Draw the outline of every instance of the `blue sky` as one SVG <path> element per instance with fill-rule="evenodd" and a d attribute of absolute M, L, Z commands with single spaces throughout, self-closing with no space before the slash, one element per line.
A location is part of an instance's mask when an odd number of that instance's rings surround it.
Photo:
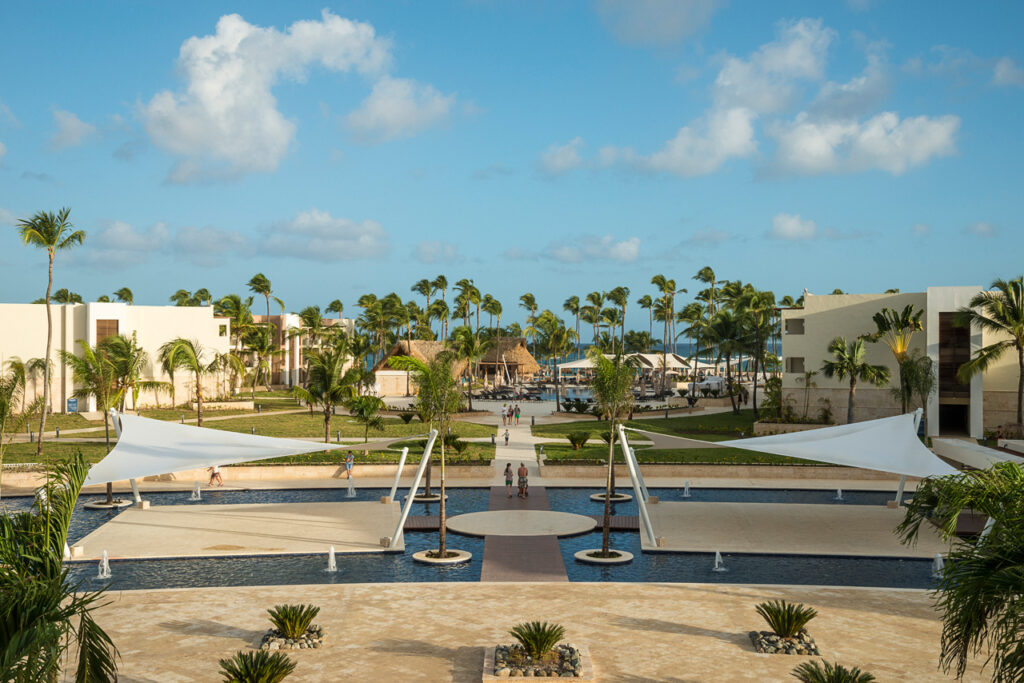
<path fill-rule="evenodd" d="M 784 2 L 621 0 L 552 2 L 210 2 L 4 3 L 0 24 L 11 28 L 0 43 L 0 301 L 31 301 L 45 286 L 45 256 L 18 245 L 13 222 L 36 211 L 70 206 L 75 224 L 89 233 L 85 247 L 58 258 L 56 283 L 91 299 L 127 284 L 141 303 L 164 303 L 177 288 L 240 291 L 253 272 L 265 272 L 290 310 L 341 298 L 350 314 L 361 292 L 410 294 L 411 283 L 425 276 L 469 277 L 511 311 L 525 290 L 556 311 L 568 296 L 627 284 L 637 299 L 657 272 L 686 285 L 701 266 L 782 294 L 878 291 L 988 282 L 1020 274 L 1024 80 L 1024 4 L 1013 2 Z M 633 308 L 629 323 L 643 328 L 647 316 Z"/>

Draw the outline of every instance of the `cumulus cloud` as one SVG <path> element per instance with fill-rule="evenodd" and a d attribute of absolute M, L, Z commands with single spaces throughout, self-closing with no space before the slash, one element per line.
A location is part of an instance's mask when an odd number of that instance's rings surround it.
<path fill-rule="evenodd" d="M 724 0 L 597 0 L 596 9 L 602 21 L 618 40 L 631 44 L 666 44 L 676 42 L 705 28 L 716 11 L 726 4 Z"/>
<path fill-rule="evenodd" d="M 604 262 L 633 263 L 638 259 L 641 245 L 641 241 L 639 237 L 619 238 L 609 235 L 598 236 L 590 234 L 583 234 L 570 239 L 550 242 L 540 251 L 530 251 L 515 247 L 505 251 L 505 257 L 514 260 L 530 260 L 547 259 L 565 263 Z"/>
<path fill-rule="evenodd" d="M 54 150 L 60 150 L 81 145 L 85 140 L 97 131 L 96 127 L 81 120 L 73 113 L 65 110 L 56 109 L 52 112 L 56 129 L 49 141 L 49 147 Z"/>
<path fill-rule="evenodd" d="M 992 84 L 1000 86 L 1024 86 L 1024 69 L 1017 65 L 1013 59 L 1008 57 L 1003 57 L 997 61 L 993 71 Z"/>
<path fill-rule="evenodd" d="M 430 85 L 421 84 L 411 79 L 384 77 L 375 84 L 370 94 L 362 104 L 346 118 L 347 126 L 361 139 L 367 141 L 384 141 L 413 135 L 447 120 L 456 100 L 455 95 L 444 95 Z"/>
<path fill-rule="evenodd" d="M 236 14 L 220 17 L 213 35 L 189 38 L 182 44 L 177 64 L 185 80 L 184 91 L 161 91 L 141 107 L 140 114 L 152 143 L 181 158 L 181 162 L 169 178 L 172 182 L 189 182 L 208 177 L 233 177 L 244 173 L 275 170 L 295 135 L 295 124 L 282 116 L 271 89 L 282 80 L 303 81 L 310 66 L 319 65 L 331 71 L 352 72 L 373 76 L 383 73 L 391 61 L 390 42 L 376 35 L 372 25 L 347 20 L 324 10 L 319 20 L 296 21 L 285 31 L 252 25 Z"/>
<path fill-rule="evenodd" d="M 315 209 L 298 213 L 293 219 L 276 224 L 267 233 L 266 239 L 261 246 L 262 251 L 301 259 L 321 261 L 347 261 L 383 257 L 390 249 L 389 235 L 379 223 L 372 220 L 354 221 L 346 218 L 334 217 L 330 213 Z"/>
<path fill-rule="evenodd" d="M 777 143 L 774 170 L 797 175 L 813 175 L 827 173 L 842 173 L 878 169 L 897 175 L 935 158 L 951 155 L 956 151 L 955 137 L 960 125 L 959 117 L 951 115 L 936 117 L 921 116 L 901 119 L 895 112 L 884 112 L 863 121 L 830 119 L 820 120 L 801 112 L 793 122 L 775 124 L 767 130 Z"/>
<path fill-rule="evenodd" d="M 981 237 L 990 237 L 995 235 L 996 231 L 995 226 L 988 222 L 979 221 L 970 225 L 966 228 L 966 232 L 971 235 Z"/>
<path fill-rule="evenodd" d="M 413 251 L 414 258 L 420 262 L 426 264 L 449 264 L 457 262 L 461 260 L 461 256 L 459 252 L 458 247 L 454 244 L 442 241 L 422 241 L 416 245 Z"/>
<path fill-rule="evenodd" d="M 580 152 L 585 144 L 581 137 L 577 137 L 563 145 L 554 144 L 547 148 L 541 157 L 539 164 L 542 171 L 550 175 L 560 175 L 577 168 L 584 164 Z"/>
<path fill-rule="evenodd" d="M 775 239 L 790 241 L 802 241 L 814 239 L 817 235 L 817 224 L 812 220 L 803 218 L 798 214 L 790 214 L 780 213 L 773 217 L 771 230 L 769 232 L 769 236 Z"/>
<path fill-rule="evenodd" d="M 844 83 L 830 81 L 824 84 L 810 106 L 809 111 L 814 115 L 840 118 L 860 116 L 866 113 L 882 102 L 889 92 L 890 87 L 887 64 L 878 46 L 870 48 L 867 58 L 867 64 L 862 73 Z"/>
<path fill-rule="evenodd" d="M 715 110 L 692 124 L 681 128 L 673 139 L 666 142 L 662 149 L 649 155 L 639 155 L 629 148 L 619 149 L 608 147 L 601 150 L 600 158 L 603 164 L 624 163 L 647 171 L 666 172 L 687 177 L 709 174 L 717 170 L 730 159 L 748 157 L 757 151 L 753 122 L 756 116 L 753 111 L 743 108 L 725 110 Z"/>
<path fill-rule="evenodd" d="M 146 229 L 139 229 L 124 221 L 116 220 L 105 223 L 99 231 L 92 231 L 82 250 L 77 250 L 71 254 L 72 260 L 78 263 L 98 267 L 125 267 L 145 262 L 151 254 L 164 252 L 170 240 L 171 233 L 166 223 L 159 222 Z"/>
<path fill-rule="evenodd" d="M 169 247 L 174 255 L 200 266 L 213 267 L 222 265 L 232 258 L 251 255 L 255 252 L 255 245 L 247 236 L 238 231 L 211 226 L 194 227 L 186 225 L 176 230 Z"/>

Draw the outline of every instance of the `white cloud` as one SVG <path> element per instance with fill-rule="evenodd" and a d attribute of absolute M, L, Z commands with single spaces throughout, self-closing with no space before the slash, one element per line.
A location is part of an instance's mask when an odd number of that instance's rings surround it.
<path fill-rule="evenodd" d="M 358 108 L 346 117 L 346 123 L 361 139 L 383 141 L 414 135 L 425 129 L 446 121 L 455 103 L 455 95 L 444 95 L 430 85 L 421 84 L 411 79 L 384 77 L 375 84 L 371 93 Z"/>
<path fill-rule="evenodd" d="M 7 209 L 0 207 L 0 225 L 14 225 L 17 220 L 15 215 Z"/>
<path fill-rule="evenodd" d="M 54 109 L 53 116 L 56 129 L 49 141 L 50 148 L 54 150 L 60 150 L 80 145 L 90 136 L 96 132 L 96 127 L 80 120 L 74 113 L 58 109 Z"/>
<path fill-rule="evenodd" d="M 586 233 L 569 239 L 549 242 L 544 248 L 534 251 L 516 247 L 509 248 L 504 253 L 505 258 L 512 260 L 535 260 L 548 259 L 564 263 L 605 262 L 631 263 L 638 259 L 641 245 L 641 238 L 633 237 L 622 239 L 609 235 L 599 236 Z"/>
<path fill-rule="evenodd" d="M 586 145 L 581 137 L 577 137 L 563 145 L 552 144 L 542 155 L 539 163 L 542 170 L 549 175 L 560 175 L 579 167 L 584 163 L 579 151 Z"/>
<path fill-rule="evenodd" d="M 3 143 L 4 142 L 0 141 L 0 165 L 2 165 L 2 160 L 6 153 L 6 148 Z"/>
<path fill-rule="evenodd" d="M 802 80 L 819 80 L 823 78 L 828 48 L 835 37 L 835 30 L 824 27 L 821 19 L 806 19 L 779 23 L 777 39 L 763 45 L 747 59 L 728 56 L 713 85 L 713 98 L 718 107 L 745 107 L 762 114 L 779 111 L 791 105 L 798 93 L 795 82 Z"/>
<path fill-rule="evenodd" d="M 868 55 L 868 63 L 861 74 L 844 83 L 828 82 L 824 84 L 808 109 L 812 114 L 829 117 L 845 118 L 863 115 L 882 102 L 889 92 L 889 80 L 885 60 L 878 50 L 871 50 Z"/>
<path fill-rule="evenodd" d="M 666 142 L 662 149 L 650 155 L 639 155 L 629 148 L 618 149 L 609 147 L 602 149 L 599 156 L 603 164 L 624 163 L 643 170 L 671 173 L 686 177 L 708 174 L 716 171 L 731 158 L 742 158 L 752 156 L 758 150 L 753 124 L 756 116 L 753 111 L 743 108 L 714 110 L 706 116 L 679 130 L 674 138 Z"/>
<path fill-rule="evenodd" d="M 345 261 L 376 258 L 386 255 L 390 249 L 389 235 L 378 222 L 370 220 L 356 221 L 345 218 L 337 218 L 322 210 L 313 209 L 297 214 L 295 218 L 277 224 L 267 231 L 267 238 L 260 247 L 263 252 L 316 261 Z"/>
<path fill-rule="evenodd" d="M 596 8 L 602 21 L 618 40 L 632 44 L 662 44 L 673 43 L 706 27 L 714 13 L 725 4 L 725 0 L 597 0 Z"/>
<path fill-rule="evenodd" d="M 151 254 L 165 251 L 170 239 L 170 231 L 165 223 L 159 222 L 145 230 L 137 229 L 126 222 L 117 220 L 108 223 L 99 231 L 91 232 L 82 250 L 73 252 L 70 257 L 80 263 L 102 268 L 131 266 L 145 262 Z"/>
<path fill-rule="evenodd" d="M 812 220 L 803 218 L 798 214 L 789 214 L 781 213 L 773 217 L 769 236 L 773 238 L 788 241 L 801 241 L 814 239 L 817 235 L 817 224 Z"/>
<path fill-rule="evenodd" d="M 997 61 L 993 71 L 992 84 L 1002 86 L 1024 86 L 1024 69 L 1018 66 L 1012 58 L 1004 57 Z"/>
<path fill-rule="evenodd" d="M 918 237 L 922 237 L 927 235 L 930 231 L 930 226 L 920 223 L 918 223 L 913 226 L 912 231 L 914 236 Z"/>
<path fill-rule="evenodd" d="M 732 239 L 733 235 L 729 232 L 714 228 L 708 228 L 695 231 L 691 236 L 684 241 L 684 244 L 704 246 L 713 246 L 721 244 Z"/>
<path fill-rule="evenodd" d="M 422 241 L 413 249 L 413 256 L 420 262 L 426 264 L 437 264 L 441 263 L 448 264 L 454 263 L 461 260 L 461 256 L 459 252 L 458 247 L 454 244 L 442 241 Z"/>
<path fill-rule="evenodd" d="M 916 76 L 928 76 L 951 79 L 955 83 L 961 84 L 966 83 L 973 79 L 978 72 L 989 68 L 987 62 L 968 50 L 962 48 L 945 45 L 935 45 L 928 52 L 934 57 L 929 61 L 921 57 L 915 57 L 907 60 L 903 66 L 903 71 Z"/>
<path fill-rule="evenodd" d="M 0 102 L 0 114 L 9 121 L 12 125 L 16 127 L 20 127 L 20 122 L 10 109 L 1 99 Z"/>
<path fill-rule="evenodd" d="M 177 64 L 186 81 L 183 92 L 160 91 L 139 111 L 153 143 L 182 159 L 170 177 L 171 182 L 189 182 L 208 177 L 232 177 L 248 172 L 273 171 L 279 164 L 295 135 L 295 124 L 280 113 L 272 89 L 281 80 L 303 81 L 308 67 L 318 64 L 329 70 L 375 76 L 383 72 L 391 60 L 389 40 L 377 36 L 372 25 L 345 20 L 324 9 L 320 20 L 296 21 L 285 31 L 252 25 L 236 14 L 220 17 L 213 35 L 188 38 L 181 46 Z"/>
<path fill-rule="evenodd" d="M 895 112 L 884 112 L 864 121 L 816 119 L 802 112 L 794 121 L 770 126 L 767 131 L 777 144 L 774 166 L 777 171 L 799 175 L 853 172 L 877 169 L 897 175 L 934 158 L 951 155 L 956 151 L 955 138 L 961 119 L 951 115 L 936 117 L 921 116 L 902 119 Z"/>
<path fill-rule="evenodd" d="M 174 254 L 195 264 L 206 267 L 214 267 L 222 265 L 232 257 L 248 256 L 254 253 L 253 244 L 242 232 L 211 226 L 196 227 L 186 226 L 176 230 L 170 247 Z"/>
<path fill-rule="evenodd" d="M 982 237 L 990 237 L 995 235 L 996 231 L 995 226 L 990 223 L 982 221 L 978 221 L 970 225 L 966 228 L 966 232 L 971 235 Z"/>

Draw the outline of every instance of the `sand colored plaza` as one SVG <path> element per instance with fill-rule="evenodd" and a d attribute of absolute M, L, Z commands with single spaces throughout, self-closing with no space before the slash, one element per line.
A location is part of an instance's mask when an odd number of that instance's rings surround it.
<path fill-rule="evenodd" d="M 953 680 L 936 670 L 940 624 L 927 592 L 915 590 L 687 584 L 488 583 L 431 583 L 245 587 L 122 592 L 109 594 L 110 604 L 98 611 L 98 619 L 122 650 L 121 681 L 175 683 L 218 680 L 217 660 L 257 644 L 267 627 L 266 608 L 286 602 L 309 602 L 323 607 L 317 621 L 328 633 L 325 648 L 291 653 L 298 665 L 291 681 L 480 681 L 484 648 L 507 640 L 506 629 L 523 620 L 552 620 L 566 625 L 568 641 L 589 646 L 598 680 L 637 683 L 644 681 L 783 681 L 804 656 L 755 654 L 747 633 L 764 627 L 753 607 L 759 601 L 777 598 L 804 602 L 820 612 L 809 628 L 826 659 L 870 671 L 881 681 L 930 681 Z M 984 681 L 977 663 L 973 663 L 964 681 Z"/>

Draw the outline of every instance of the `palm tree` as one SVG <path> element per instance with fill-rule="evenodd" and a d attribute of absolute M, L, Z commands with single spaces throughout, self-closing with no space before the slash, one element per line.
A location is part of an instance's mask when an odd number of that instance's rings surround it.
<path fill-rule="evenodd" d="M 146 389 L 158 390 L 166 387 L 166 383 L 151 381 L 141 381 L 142 371 L 149 365 L 149 355 L 143 348 L 138 345 L 134 331 L 130 337 L 123 335 L 114 335 L 103 340 L 100 344 L 114 368 L 116 385 L 121 395 L 118 409 L 124 412 L 127 395 L 131 395 L 133 408 L 138 409 L 138 397 L 141 390 Z"/>
<path fill-rule="evenodd" d="M 587 305 L 580 308 L 580 319 L 585 322 L 591 325 L 593 330 L 593 341 L 595 345 L 598 341 L 598 326 L 601 321 L 601 310 L 595 306 Z"/>
<path fill-rule="evenodd" d="M 575 316 L 576 348 L 576 358 L 580 358 L 580 345 L 579 341 L 580 333 L 580 314 L 581 310 L 580 297 L 573 295 L 565 300 L 563 304 L 563 310 Z"/>
<path fill-rule="evenodd" d="M 169 301 L 173 303 L 177 306 L 190 306 L 193 299 L 192 293 L 190 291 L 183 289 L 179 289 L 169 297 Z"/>
<path fill-rule="evenodd" d="M 16 357 L 7 362 L 7 369 L 0 374 L 0 477 L 2 474 L 4 451 L 9 439 L 9 435 L 20 432 L 25 423 L 33 416 L 34 410 L 42 406 L 41 397 L 30 403 L 26 399 L 26 382 L 28 375 L 27 364 Z"/>
<path fill-rule="evenodd" d="M 621 309 L 620 326 L 620 349 L 624 347 L 625 333 L 625 321 L 628 299 L 630 292 L 630 288 L 623 286 L 617 286 L 607 293 L 606 298 Z"/>
<path fill-rule="evenodd" d="M 497 319 L 496 325 L 493 328 L 493 335 L 500 339 L 501 325 L 501 317 L 503 310 L 501 302 L 495 298 L 488 294 L 485 298 L 483 306 L 484 311 Z"/>
<path fill-rule="evenodd" d="M 492 345 L 492 340 L 482 340 L 469 327 L 464 326 L 454 329 L 452 335 L 452 350 L 456 359 L 467 362 L 466 371 L 469 379 L 468 396 L 468 410 L 473 411 L 472 394 L 476 366 L 479 361 Z"/>
<path fill-rule="evenodd" d="M 665 391 L 667 384 L 667 356 L 670 333 L 669 326 L 674 317 L 674 306 L 673 301 L 676 290 L 675 280 L 666 278 L 662 273 L 652 277 L 651 284 L 657 286 L 660 294 L 661 314 L 664 326 L 662 372 L 662 391 Z"/>
<path fill-rule="evenodd" d="M 877 330 L 866 338 L 873 343 L 881 341 L 889 348 L 896 362 L 898 383 L 897 392 L 901 406 L 901 415 L 909 411 L 913 393 L 907 390 L 904 367 L 912 338 L 915 332 L 924 329 L 921 320 L 923 309 L 914 310 L 913 305 L 908 305 L 898 312 L 887 307 L 876 313 L 872 318 Z"/>
<path fill-rule="evenodd" d="M 805 369 L 802 376 L 797 378 L 797 382 L 803 383 L 805 398 L 803 416 L 805 422 L 807 418 L 809 410 L 809 393 L 811 388 L 816 388 L 817 384 L 814 382 L 813 378 L 819 374 L 818 371 Z"/>
<path fill-rule="evenodd" d="M 52 299 L 56 304 L 74 304 L 83 303 L 83 300 L 80 294 L 70 291 L 65 288 L 61 288 L 54 293 Z"/>
<path fill-rule="evenodd" d="M 412 292 L 417 293 L 425 297 L 425 310 L 430 310 L 431 298 L 435 290 L 434 284 L 429 280 L 424 278 L 415 283 L 411 288 Z"/>
<path fill-rule="evenodd" d="M 283 312 L 284 308 L 283 301 L 277 297 L 273 296 L 271 281 L 263 273 L 256 273 L 250 280 L 247 285 L 254 294 L 265 296 L 268 322 L 270 315 L 270 303 L 271 297 L 278 304 Z"/>
<path fill-rule="evenodd" d="M 524 293 L 519 300 L 519 306 L 529 312 L 529 315 L 527 319 L 527 327 L 533 324 L 537 309 L 537 304 L 535 296 L 531 293 Z M 532 353 L 536 355 L 536 339 L 534 335 L 531 341 L 532 347 Z"/>
<path fill-rule="evenodd" d="M 384 423 L 379 413 L 386 407 L 384 401 L 376 396 L 367 395 L 353 396 L 344 402 L 344 406 L 349 410 L 350 416 L 358 422 L 364 425 L 364 443 L 368 442 L 368 433 L 371 428 L 377 431 L 384 431 Z"/>
<path fill-rule="evenodd" d="M 324 427 L 324 443 L 330 443 L 330 424 L 335 407 L 356 396 L 355 386 L 363 373 L 359 367 L 352 367 L 346 371 L 345 367 L 351 357 L 345 342 L 338 340 L 324 348 L 312 350 L 306 355 L 309 365 L 306 387 L 296 386 L 292 389 L 294 395 L 311 405 L 316 404 L 323 411 Z"/>
<path fill-rule="evenodd" d="M 396 356 L 388 359 L 391 367 L 413 373 L 418 390 L 418 410 L 422 418 L 439 432 L 441 474 L 439 510 L 439 545 L 436 556 L 443 558 L 448 556 L 446 542 L 446 509 L 445 438 L 452 414 L 458 412 L 461 401 L 461 395 L 454 377 L 452 368 L 453 358 L 450 352 L 445 351 L 437 354 L 433 359 L 426 363 L 410 356 Z M 431 471 L 429 462 L 427 472 Z"/>
<path fill-rule="evenodd" d="M 48 283 L 44 299 L 47 316 L 47 335 L 44 376 L 43 407 L 40 412 L 39 435 L 37 443 L 36 455 L 41 457 L 43 438 L 47 414 L 51 409 L 49 396 L 51 379 L 52 331 L 53 327 L 50 300 L 53 281 L 53 267 L 55 255 L 59 251 L 64 251 L 82 243 L 86 235 L 84 231 L 74 229 L 69 219 L 70 208 L 63 208 L 55 214 L 51 212 L 38 212 L 29 219 L 20 220 L 17 225 L 22 243 L 46 250 L 48 257 Z"/>
<path fill-rule="evenodd" d="M 122 402 L 123 390 L 118 388 L 117 370 L 106 349 L 102 343 L 92 348 L 83 340 L 76 340 L 81 352 L 81 357 L 61 349 L 59 353 L 62 363 L 71 369 L 75 385 L 73 397 L 80 399 L 95 398 L 96 408 L 103 412 L 106 450 L 107 454 L 111 451 L 110 432 L 110 411 L 115 408 Z M 106 484 L 106 504 L 113 503 L 112 482 Z"/>
<path fill-rule="evenodd" d="M 866 362 L 866 352 L 863 339 L 859 338 L 849 344 L 844 337 L 835 337 L 827 348 L 833 356 L 833 360 L 825 361 L 822 367 L 822 374 L 829 379 L 834 378 L 843 381 L 849 378 L 849 394 L 847 416 L 847 424 L 853 424 L 855 415 L 855 394 L 858 381 L 866 381 L 880 388 L 889 382 L 889 369 L 881 365 L 872 365 Z"/>
<path fill-rule="evenodd" d="M 337 314 L 338 318 L 341 319 L 341 315 L 343 311 L 343 304 L 339 299 L 335 299 L 328 304 L 325 310 L 327 314 L 333 313 Z"/>
<path fill-rule="evenodd" d="M 654 302 L 652 298 L 649 294 L 646 294 L 641 297 L 636 302 L 641 308 L 649 311 L 649 334 L 653 339 L 653 308 Z"/>
<path fill-rule="evenodd" d="M 283 354 L 276 341 L 276 326 L 269 322 L 262 324 L 257 324 L 249 331 L 244 340 L 246 350 L 252 353 L 254 357 L 252 384 L 252 398 L 255 399 L 255 387 L 262 376 L 266 379 L 265 386 L 270 392 L 271 372 L 271 359 Z"/>
<path fill-rule="evenodd" d="M 440 338 L 443 340 L 447 338 L 448 322 L 450 312 L 447 304 L 444 300 L 438 299 L 432 302 L 427 312 L 428 320 L 436 319 L 440 322 L 439 326 Z"/>
<path fill-rule="evenodd" d="M 743 326 L 743 321 L 727 309 L 723 308 L 712 318 L 705 331 L 706 339 L 717 351 L 716 363 L 724 359 L 726 367 L 726 385 L 733 413 L 738 415 L 740 410 L 740 403 L 735 400 L 734 385 L 732 377 L 732 359 L 744 350 L 749 343 L 749 338 Z"/>
<path fill-rule="evenodd" d="M 596 405 L 601 418 L 608 421 L 609 439 L 608 464 L 602 528 L 602 538 L 601 557 L 609 558 L 610 520 L 611 499 L 614 492 L 614 453 L 617 421 L 628 414 L 633 403 L 632 386 L 636 367 L 622 354 L 616 354 L 612 359 L 606 358 L 596 349 L 591 349 L 588 355 L 593 363 L 594 377 L 591 384 Z"/>
<path fill-rule="evenodd" d="M 443 319 L 443 330 L 440 336 L 443 339 L 447 339 L 448 335 L 448 318 L 447 314 L 449 310 L 446 301 L 446 293 L 448 285 L 447 279 L 443 274 L 439 274 L 431 283 L 432 286 L 435 292 L 440 291 L 442 296 L 441 301 L 445 304 L 444 309 L 446 315 Z"/>
<path fill-rule="evenodd" d="M 991 291 L 981 292 L 973 297 L 966 308 L 962 308 L 956 313 L 955 322 L 961 326 L 972 326 L 983 331 L 1003 338 L 977 350 L 974 357 L 958 369 L 958 378 L 965 383 L 973 376 L 986 370 L 1012 348 L 1016 353 L 1018 364 L 1018 377 L 1016 423 L 1024 425 L 1024 275 L 1008 281 L 997 279 L 990 287 Z"/>
<path fill-rule="evenodd" d="M 940 661 L 944 673 L 955 667 L 957 678 L 963 678 L 969 657 L 984 653 L 989 656 L 985 664 L 992 664 L 992 681 L 1024 681 L 1024 611 L 1021 607 L 1021 597 L 1024 593 L 1024 469 L 1013 463 L 999 463 L 987 470 L 978 470 L 923 480 L 907 504 L 905 518 L 895 531 L 906 545 L 914 543 L 922 525 L 928 528 L 937 523 L 943 540 L 954 544 L 944 568 L 936 591 L 937 605 L 943 616 Z M 964 511 L 988 517 L 992 523 L 987 533 L 965 540 L 955 535 L 958 518 Z"/>
<path fill-rule="evenodd" d="M 189 303 L 190 306 L 203 306 L 212 304 L 213 298 L 208 289 L 204 288 L 200 288 L 194 292 Z"/>
<path fill-rule="evenodd" d="M 561 408 L 560 393 L 560 378 L 557 367 L 557 362 L 572 353 L 576 345 L 575 331 L 568 327 L 560 320 L 552 316 L 552 324 L 545 325 L 542 333 L 541 348 L 545 356 L 550 357 L 552 364 L 552 376 L 555 384 L 556 402 L 556 412 L 560 412 Z"/>
<path fill-rule="evenodd" d="M 110 297 L 107 295 L 100 295 L 96 300 L 97 303 L 105 303 L 110 302 Z"/>
<path fill-rule="evenodd" d="M 114 292 L 114 296 L 117 301 L 124 302 L 131 306 L 134 301 L 133 291 L 127 287 L 122 287 Z"/>
<path fill-rule="evenodd" d="M 51 466 L 46 474 L 45 503 L 37 501 L 30 511 L 0 516 L 0 596 L 0 623 L 4 628 L 3 649 L 0 653 L 0 681 L 55 681 L 59 679 L 108 683 L 117 680 L 117 650 L 109 636 L 93 619 L 90 611 L 98 606 L 102 591 L 88 591 L 83 582 L 74 581 L 62 560 L 72 515 L 89 466 L 80 452 L 69 461 Z M 72 650 L 78 663 L 74 674 L 63 670 Z"/>
<path fill-rule="evenodd" d="M 217 370 L 216 359 L 207 359 L 204 347 L 197 340 L 190 340 L 179 337 L 162 345 L 159 350 L 159 355 L 162 362 L 168 367 L 184 369 L 192 374 L 195 384 L 197 425 L 202 427 L 203 378 Z"/>
<path fill-rule="evenodd" d="M 242 298 L 237 294 L 228 294 L 220 299 L 214 306 L 216 315 L 230 318 L 230 330 L 236 352 L 240 351 L 242 339 L 252 328 L 254 323 L 251 308 L 253 301 L 252 297 Z"/>

